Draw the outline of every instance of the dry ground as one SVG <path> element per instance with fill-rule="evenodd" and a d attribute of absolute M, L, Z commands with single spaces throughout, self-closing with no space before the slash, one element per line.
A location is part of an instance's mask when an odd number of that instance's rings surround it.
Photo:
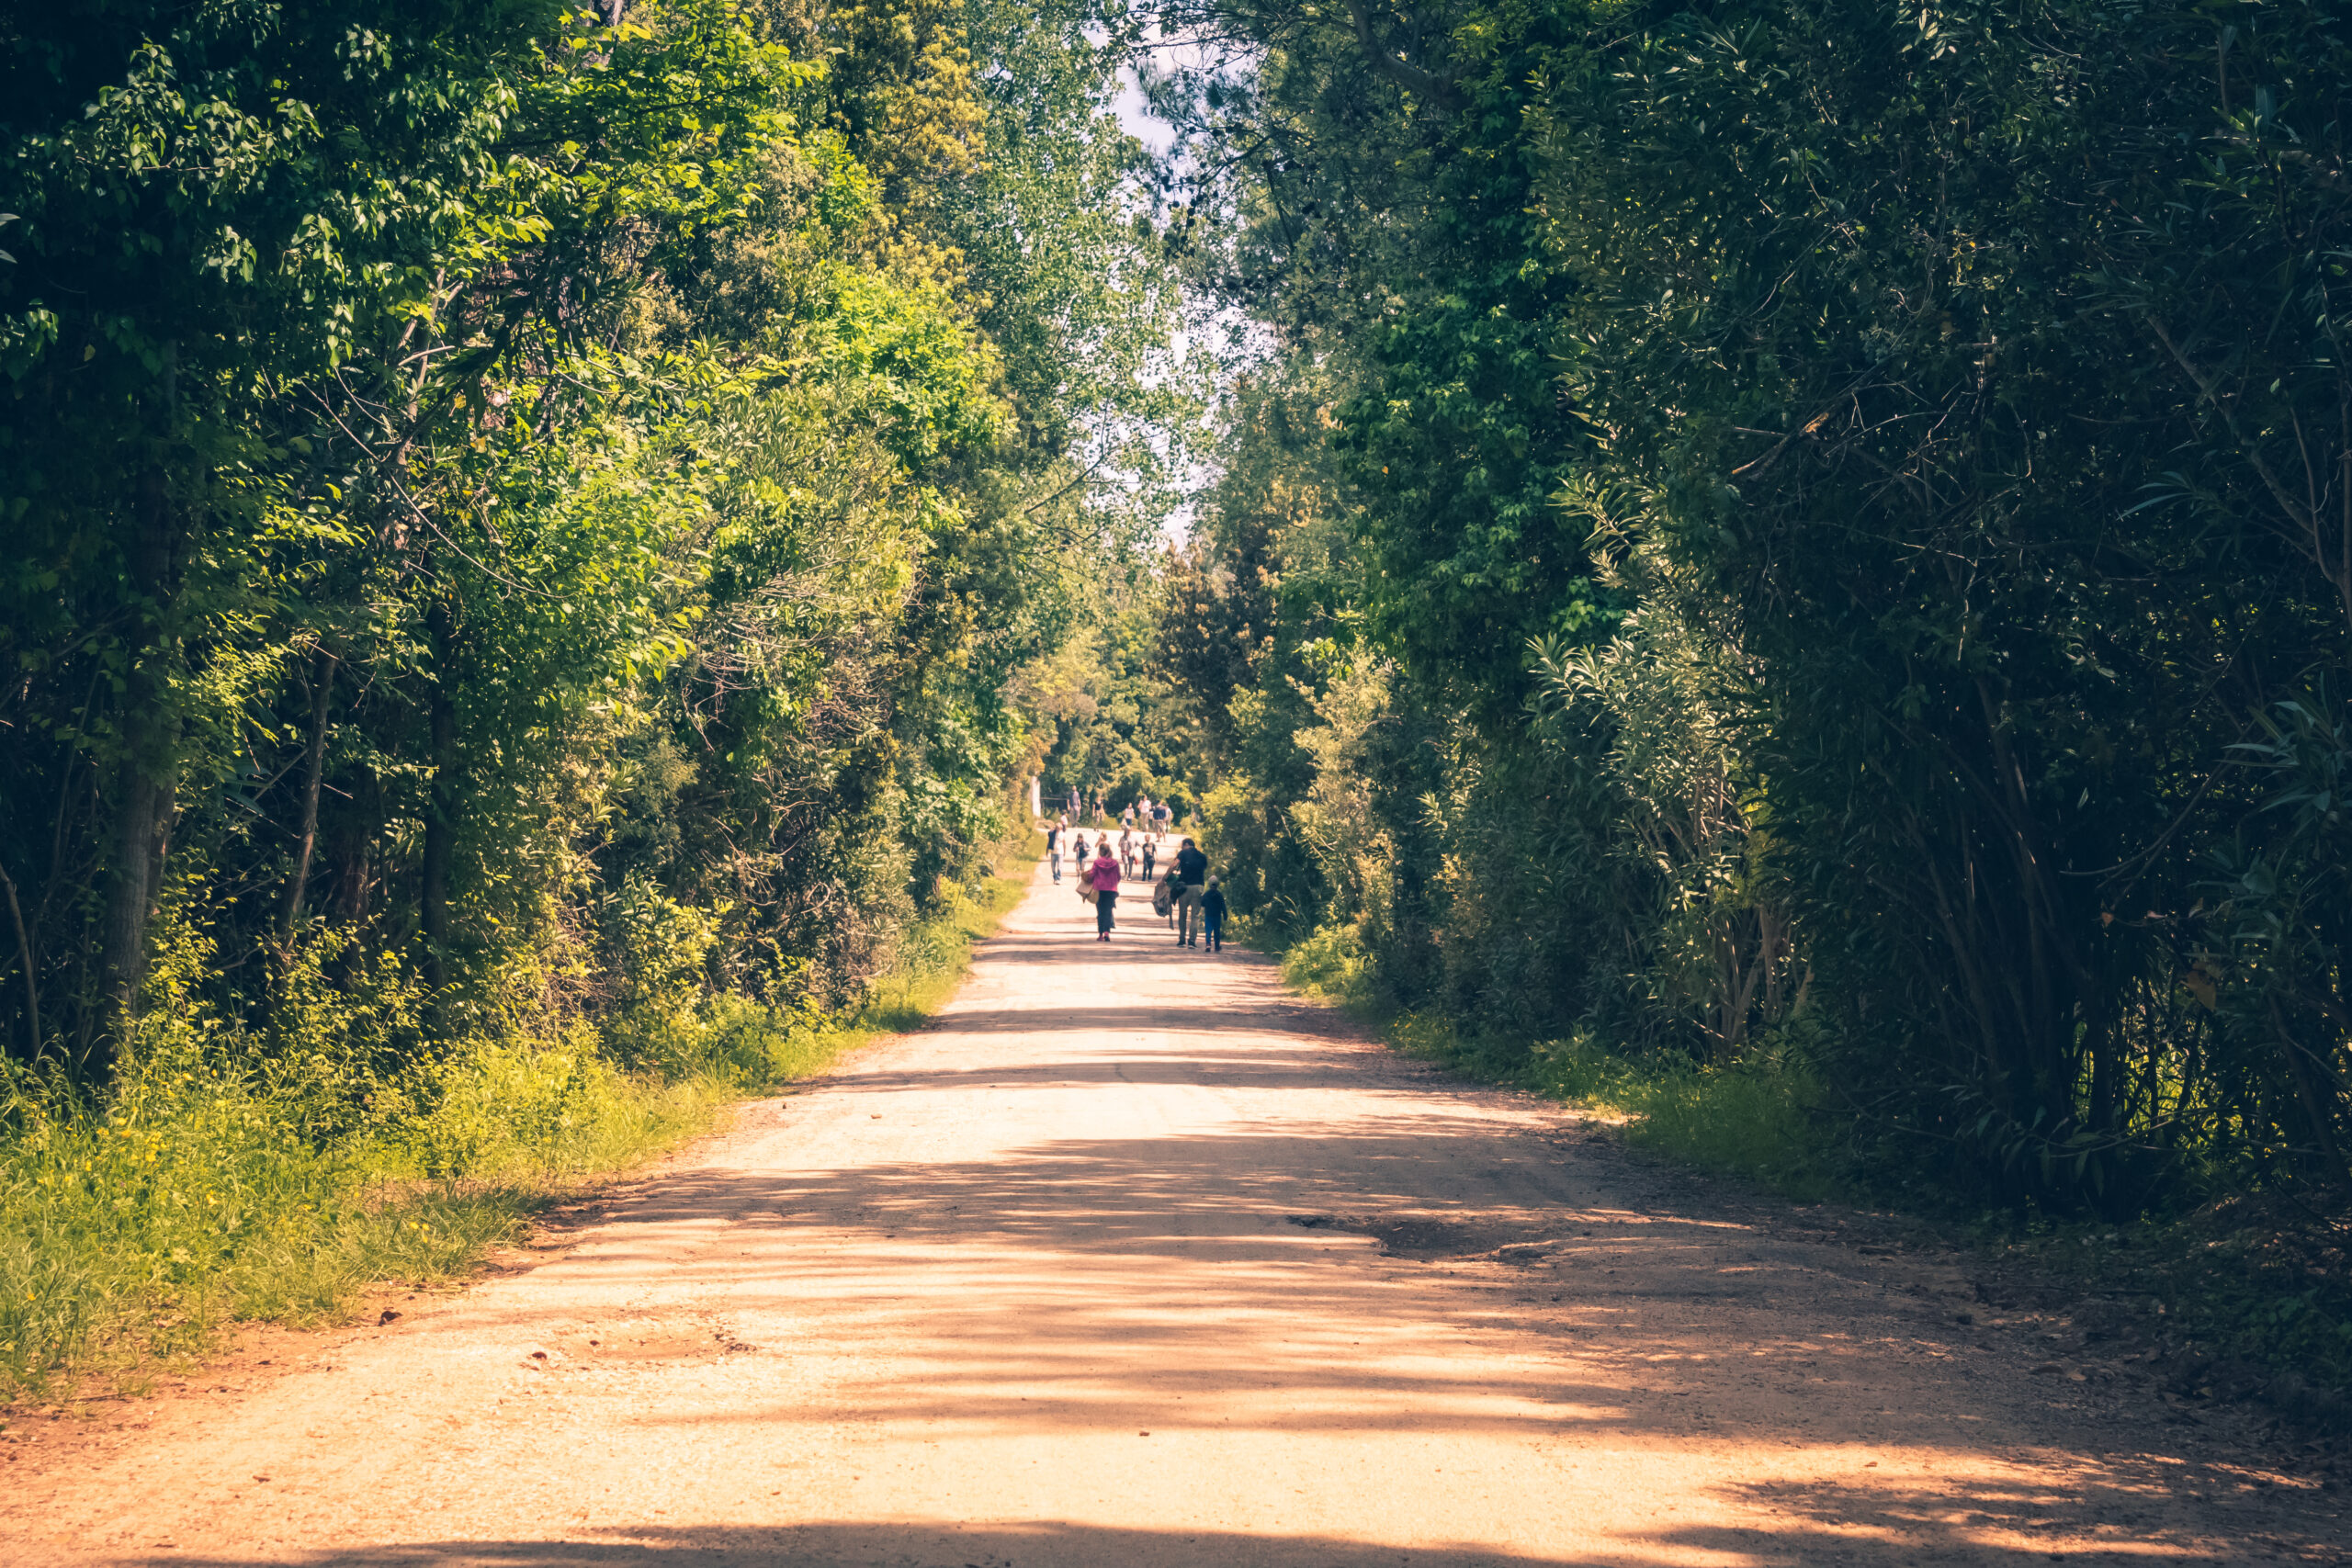
<path fill-rule="evenodd" d="M 751 1106 L 735 1129 L 548 1235 L 528 1259 L 458 1296 L 396 1303 L 397 1322 L 326 1336 L 282 1336 L 183 1393 L 9 1447 L 0 1556 L 6 1564 L 1017 1565 L 1863 1564 L 2349 1561 L 2339 1492 L 2254 1465 L 2165 1409 L 2132 1372 L 1976 1314 L 1954 1258 L 1840 1245 L 1823 1215 L 1717 1196 L 1630 1163 L 1568 1113 L 1518 1094 L 1462 1085 L 1364 1043 L 1328 1012 L 1286 996 L 1262 960 L 1177 951 L 1139 898 L 1118 942 L 1094 944 L 1087 908 L 1042 879 L 933 1029 L 876 1046 L 810 1092 Z"/>

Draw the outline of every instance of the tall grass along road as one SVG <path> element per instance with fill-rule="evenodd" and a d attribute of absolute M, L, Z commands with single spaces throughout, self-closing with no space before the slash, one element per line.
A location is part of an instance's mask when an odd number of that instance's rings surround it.
<path fill-rule="evenodd" d="M 2333 1560 L 2345 1535 L 2335 1495 L 2227 1461 L 2116 1368 L 1966 1319 L 1959 1273 L 1933 1260 L 1791 1240 L 1760 1210 L 1712 1210 L 1530 1096 L 1463 1085 L 1350 1035 L 1332 1012 L 1287 996 L 1264 961 L 1178 950 L 1148 915 L 1098 947 L 1085 905 L 1040 877 L 931 1029 L 878 1043 L 806 1094 L 756 1104 L 732 1133 L 541 1247 L 542 1262 L 373 1328 L 316 1339 L 232 1395 L 139 1406 L 130 1421 L 14 1450 L 0 1559 L 21 1564 L 1180 1564 L 1815 1563 Z"/>
<path fill-rule="evenodd" d="M 439 1055 L 387 1077 L 332 1047 L 336 1034 L 366 1036 L 327 1006 L 308 1021 L 319 1055 L 271 1072 L 254 1066 L 254 1041 L 181 996 L 143 1021 L 137 1063 L 119 1074 L 104 1115 L 62 1079 L 0 1077 L 0 1421 L 50 1400 L 142 1387 L 180 1359 L 218 1354 L 232 1323 L 346 1320 L 363 1292 L 393 1280 L 425 1288 L 464 1276 L 537 1213 L 707 1128 L 730 1100 L 814 1076 L 874 1036 L 915 1026 L 956 988 L 970 945 L 1023 895 L 1024 873 L 945 886 L 927 917 L 908 923 L 855 1003 L 834 1010 L 763 1008 L 739 996 L 681 993 L 632 1041 L 582 1028 L 452 1042 Z"/>

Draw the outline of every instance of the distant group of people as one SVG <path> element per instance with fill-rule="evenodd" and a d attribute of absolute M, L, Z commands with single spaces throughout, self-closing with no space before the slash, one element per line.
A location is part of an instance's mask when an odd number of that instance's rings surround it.
<path fill-rule="evenodd" d="M 1139 795 L 1121 810 L 1117 818 L 1122 828 L 1128 830 L 1139 829 L 1149 833 L 1165 833 L 1173 826 L 1177 811 L 1166 801 L 1154 802 L 1148 795 Z M 1108 797 L 1102 793 L 1084 793 L 1073 784 L 1064 792 L 1058 821 L 1066 832 L 1073 822 L 1082 825 L 1090 820 L 1106 824 L 1110 817 Z"/>
<path fill-rule="evenodd" d="M 1173 815 L 1168 806 L 1141 796 L 1121 814 L 1121 829 L 1115 843 L 1105 827 L 1091 841 L 1084 827 L 1072 829 L 1068 813 L 1046 825 L 1046 849 L 1053 881 L 1061 882 L 1065 852 L 1071 855 L 1080 897 L 1095 905 L 1098 942 L 1110 942 L 1123 884 L 1132 878 L 1153 883 L 1153 911 L 1166 919 L 1180 945 L 1220 951 L 1227 900 L 1216 877 L 1207 874 L 1207 859 L 1190 836 L 1182 839 L 1172 860 L 1155 882 L 1161 834 Z"/>

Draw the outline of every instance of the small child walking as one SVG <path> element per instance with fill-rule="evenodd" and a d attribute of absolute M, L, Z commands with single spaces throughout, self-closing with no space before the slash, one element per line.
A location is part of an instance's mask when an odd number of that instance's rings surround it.
<path fill-rule="evenodd" d="M 1201 903 L 1203 924 L 1202 931 L 1204 946 L 1211 952 L 1221 950 L 1221 931 L 1227 910 L 1227 900 L 1216 877 L 1209 877 Z"/>

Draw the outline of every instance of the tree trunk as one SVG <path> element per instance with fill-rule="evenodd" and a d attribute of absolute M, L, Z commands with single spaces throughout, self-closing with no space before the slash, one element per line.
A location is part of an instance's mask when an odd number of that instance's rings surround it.
<path fill-rule="evenodd" d="M 37 957 L 14 881 L 0 867 L 0 893 L 4 891 L 24 974 L 28 1027 L 28 1060 L 39 1059 L 43 1043 L 38 986 Z"/>
<path fill-rule="evenodd" d="M 384 821 L 380 783 L 372 770 L 362 765 L 350 775 L 352 789 L 348 807 L 338 813 L 330 837 L 335 863 L 335 890 L 334 896 L 338 919 L 354 927 L 365 924 L 369 915 L 375 869 L 371 851 Z"/>
<path fill-rule="evenodd" d="M 282 960 L 290 963 L 293 939 L 305 898 L 314 851 L 330 706 L 337 662 L 335 655 L 321 648 L 311 682 L 311 705 L 295 866 L 288 882 L 280 943 Z"/>
<path fill-rule="evenodd" d="M 2275 995 L 2267 1000 L 2269 1021 L 2312 1134 L 2327 1179 L 2352 1187 L 2352 1163 L 2348 1163 L 2336 1140 L 2332 1108 L 2319 1092 L 2303 1061 L 2304 1049 L 2290 1026 Z"/>
<path fill-rule="evenodd" d="M 427 626 L 434 649 L 435 679 L 429 710 L 429 736 L 433 773 L 423 852 L 421 903 L 428 984 L 438 992 L 447 981 L 446 953 L 448 938 L 448 882 L 461 791 L 456 734 L 453 661 L 455 633 L 447 605 L 437 601 L 427 610 Z"/>
<path fill-rule="evenodd" d="M 111 1066 L 113 1048 L 136 1016 L 139 988 L 146 968 L 146 940 L 165 855 L 167 829 L 175 807 L 178 718 L 172 707 L 165 667 L 170 655 L 167 613 L 172 550 L 172 520 L 164 471 L 151 465 L 141 480 L 132 540 L 127 561 L 132 595 L 148 613 L 130 662 L 123 697 L 109 881 L 103 934 L 103 968 L 108 1027 L 94 1041 L 92 1068 L 102 1073 Z"/>

